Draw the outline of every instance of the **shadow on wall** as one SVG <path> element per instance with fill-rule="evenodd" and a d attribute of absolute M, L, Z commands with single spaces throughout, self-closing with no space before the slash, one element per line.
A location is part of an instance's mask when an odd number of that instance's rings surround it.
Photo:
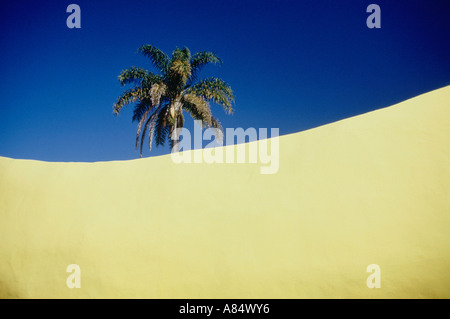
<path fill-rule="evenodd" d="M 13 288 L 0 278 L 0 299 L 18 299 L 19 297 L 19 296 L 18 292 L 13 289 Z"/>

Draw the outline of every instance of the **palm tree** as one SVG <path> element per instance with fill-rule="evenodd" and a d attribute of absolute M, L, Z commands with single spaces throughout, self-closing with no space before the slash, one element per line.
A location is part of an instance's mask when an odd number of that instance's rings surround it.
<path fill-rule="evenodd" d="M 148 131 L 148 144 L 151 151 L 153 136 L 155 136 L 156 145 L 164 145 L 166 139 L 170 139 L 170 144 L 173 150 L 178 151 L 179 134 L 177 129 L 183 127 L 184 123 L 183 111 L 187 112 L 196 120 L 201 120 L 204 127 L 214 127 L 222 131 L 221 123 L 211 113 L 210 103 L 220 104 L 228 114 L 233 112 L 234 95 L 231 89 L 223 80 L 216 78 L 210 78 L 198 79 L 199 72 L 206 64 L 220 64 L 221 60 L 215 53 L 203 51 L 192 55 L 187 47 L 180 49 L 176 48 L 170 58 L 159 49 L 151 45 L 143 45 L 137 51 L 148 57 L 158 72 L 154 73 L 138 67 L 131 67 L 122 71 L 118 78 L 122 86 L 132 84 L 133 87 L 123 92 L 114 105 L 113 114 L 118 115 L 123 107 L 128 104 L 135 103 L 132 121 L 138 122 L 136 138 L 136 149 L 138 148 L 140 139 L 140 154 L 142 158 L 142 150 L 145 137 Z"/>

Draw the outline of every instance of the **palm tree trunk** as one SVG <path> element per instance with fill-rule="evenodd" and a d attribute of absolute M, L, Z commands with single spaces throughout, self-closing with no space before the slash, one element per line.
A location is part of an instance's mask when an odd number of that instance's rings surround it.
<path fill-rule="evenodd" d="M 182 105 L 180 101 L 176 100 L 173 105 L 172 104 L 170 108 L 171 112 L 171 115 L 174 119 L 174 124 L 171 136 L 172 142 L 173 140 L 172 152 L 179 152 L 179 146 L 178 125 L 178 113 L 182 111 L 181 109 Z"/>
<path fill-rule="evenodd" d="M 173 146 L 172 147 L 172 152 L 179 152 L 179 139 L 177 129 L 177 118 L 175 118 L 175 122 L 173 128 L 172 135 L 171 137 Z"/>

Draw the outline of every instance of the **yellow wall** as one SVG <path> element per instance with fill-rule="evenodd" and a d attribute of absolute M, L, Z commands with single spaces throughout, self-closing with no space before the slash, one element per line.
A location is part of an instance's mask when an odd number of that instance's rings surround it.
<path fill-rule="evenodd" d="M 280 137 L 280 161 L 278 174 L 260 175 L 260 164 L 173 164 L 170 155 L 122 162 L 76 163 L 56 163 L 0 158 L 0 298 L 337 298 L 450 298 L 450 90 L 449 86 L 390 107 L 303 132 Z M 77 263 L 81 268 L 81 288 L 68 289 L 66 266 Z M 377 263 L 381 268 L 381 288 L 368 289 L 366 266 Z"/>

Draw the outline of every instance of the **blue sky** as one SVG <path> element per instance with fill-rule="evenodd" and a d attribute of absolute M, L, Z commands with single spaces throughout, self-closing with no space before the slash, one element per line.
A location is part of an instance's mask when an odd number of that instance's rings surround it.
<path fill-rule="evenodd" d="M 134 159 L 140 157 L 134 146 L 136 124 L 131 121 L 131 105 L 116 118 L 112 112 L 112 105 L 123 90 L 116 79 L 121 70 L 133 65 L 151 69 L 150 63 L 135 51 L 143 44 L 153 44 L 169 54 L 176 47 L 188 46 L 192 52 L 207 50 L 216 52 L 224 61 L 223 65 L 207 67 L 202 75 L 221 77 L 232 87 L 236 96 L 235 113 L 230 116 L 217 106 L 213 106 L 213 111 L 225 127 L 279 128 L 281 135 L 297 132 L 384 107 L 450 84 L 450 1 L 409 1 L 352 0 L 194 1 L 151 0 L 105 1 L 84 0 L 34 1 L 15 0 L 0 2 L 0 96 L 0 156 L 51 161 L 101 161 Z M 366 8 L 373 2 L 381 7 L 381 29 L 369 29 L 366 25 Z M 66 8 L 71 2 L 81 6 L 81 29 L 68 29 Z M 144 156 L 152 156 L 170 152 L 168 148 L 144 149 Z M 188 127 L 193 126 L 190 117 Z"/>

